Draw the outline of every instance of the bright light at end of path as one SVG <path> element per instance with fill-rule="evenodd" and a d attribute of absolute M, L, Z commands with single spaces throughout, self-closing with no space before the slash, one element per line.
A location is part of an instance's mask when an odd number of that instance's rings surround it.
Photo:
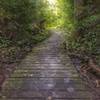
<path fill-rule="evenodd" d="M 56 4 L 56 0 L 47 0 L 50 5 L 55 5 Z"/>
<path fill-rule="evenodd" d="M 56 16 L 58 13 L 58 7 L 57 6 L 58 4 L 57 0 L 47 0 L 49 7 Z"/>

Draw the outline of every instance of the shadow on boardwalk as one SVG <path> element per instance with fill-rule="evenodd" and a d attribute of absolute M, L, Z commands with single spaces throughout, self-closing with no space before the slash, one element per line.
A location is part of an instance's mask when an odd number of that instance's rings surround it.
<path fill-rule="evenodd" d="M 33 49 L 31 53 L 27 55 L 27 56 L 17 67 L 15 71 L 5 83 L 5 87 L 4 88 L 2 97 L 0 100 L 94 100 L 92 91 L 86 86 L 79 76 L 76 70 L 71 63 L 69 58 L 68 55 L 61 51 L 60 47 L 62 43 L 62 37 L 60 36 L 60 32 L 54 32 L 50 38 L 39 45 Z M 100 99 L 95 99 L 98 100 Z"/>

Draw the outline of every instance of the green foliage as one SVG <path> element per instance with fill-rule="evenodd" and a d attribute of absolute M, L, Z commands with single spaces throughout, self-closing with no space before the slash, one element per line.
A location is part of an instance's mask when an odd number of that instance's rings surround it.
<path fill-rule="evenodd" d="M 83 52 L 90 55 L 95 54 L 100 55 L 100 34 L 99 36 L 100 28 L 100 24 L 99 26 L 100 18 L 100 14 L 98 12 L 99 9 L 98 8 L 96 2 L 95 2 L 92 0 L 83 1 L 83 3 L 84 4 L 80 5 L 78 1 L 77 4 L 81 6 L 74 6 L 73 6 L 74 0 L 60 0 L 63 1 L 63 5 L 62 7 L 64 12 L 63 13 L 64 22 L 64 26 L 66 30 L 65 31 L 65 35 L 68 48 L 74 52 L 81 53 Z M 76 18 L 76 19 L 74 17 L 76 13 L 73 13 L 75 8 L 73 10 L 73 7 L 76 7 L 78 8 L 77 11 L 79 14 Z M 78 16 L 80 20 L 77 20 L 78 18 Z M 92 8 L 95 7 L 95 9 Z M 81 11 L 81 15 L 80 13 Z"/>
<path fill-rule="evenodd" d="M 9 46 L 11 43 L 11 41 L 6 38 L 0 37 L 0 48 L 3 48 Z"/>
<path fill-rule="evenodd" d="M 45 33 L 46 27 L 46 25 L 48 21 L 50 22 L 51 20 L 49 18 L 49 14 L 51 17 L 50 13 L 47 2 L 46 2 L 39 0 L 5 0 L 7 1 L 3 0 L 0 0 L 0 37 L 1 35 L 0 42 L 1 40 L 0 45 L 6 45 L 10 43 L 7 41 L 12 41 L 17 44 L 19 43 L 19 44 L 23 44 L 27 42 L 35 41 L 31 40 L 33 36 L 35 39 L 35 35 L 37 39 L 36 39 L 38 42 L 38 38 L 36 34 L 42 35 L 43 31 Z M 45 34 L 42 36 L 44 37 Z M 20 43 L 21 41 L 23 43 Z M 7 42 L 9 43 L 6 43 Z"/>
<path fill-rule="evenodd" d="M 61 5 L 61 9 L 63 12 L 62 11 L 63 21 L 63 27 L 66 29 L 68 29 L 66 30 L 70 32 L 74 30 L 74 1 L 72 0 L 60 0 Z"/>
<path fill-rule="evenodd" d="M 50 34 L 46 33 L 45 34 L 43 33 L 41 34 L 36 34 L 32 39 L 33 43 L 35 44 L 40 42 L 44 40 L 48 37 L 49 37 Z"/>
<path fill-rule="evenodd" d="M 86 18 L 80 21 L 78 21 L 77 25 L 78 23 L 77 27 L 85 30 L 84 28 L 86 28 L 87 26 L 87 29 L 89 25 L 90 27 L 93 23 L 96 24 L 93 22 L 95 22 L 99 21 L 100 17 L 100 14 L 96 14 L 98 15 L 93 15 Z M 97 25 L 95 25 L 95 26 L 96 26 Z"/>
<path fill-rule="evenodd" d="M 51 14 L 48 7 L 47 2 L 45 2 L 42 0 L 0 0 L 0 58 L 1 62 L 11 63 L 17 61 L 15 60 L 19 60 L 21 58 L 32 49 L 33 45 L 37 44 L 37 43 L 41 42 L 48 37 L 49 37 L 49 35 L 46 28 L 49 21 L 50 23 L 51 21 Z"/>
<path fill-rule="evenodd" d="M 7 12 L 4 14 L 8 14 L 4 16 L 1 17 L 3 18 L 0 18 L 0 20 L 3 20 L 2 24 L 3 26 L 6 30 L 5 33 L 1 28 L 0 30 L 2 30 L 2 34 L 8 34 L 8 38 L 9 36 L 9 35 L 12 31 L 14 34 L 17 33 L 16 38 L 23 37 L 24 34 L 25 36 L 27 32 L 28 34 L 28 30 L 30 27 L 30 23 L 31 25 L 33 17 L 32 14 L 33 11 L 32 6 L 32 2 L 31 4 L 30 0 L 22 0 L 24 1 L 19 0 L 15 1 L 17 0 L 6 0 L 8 1 L 1 0 L 0 4 L 1 8 L 1 10 L 3 9 L 4 11 L 2 12 Z"/>
<path fill-rule="evenodd" d="M 74 44 L 72 42 L 74 41 L 73 37 L 74 37 L 75 26 L 74 13 L 74 0 L 59 0 L 61 5 L 61 8 L 60 6 L 62 13 L 61 11 L 63 22 L 62 26 L 65 32 L 64 33 L 64 37 L 66 37 L 65 40 L 66 40 L 68 45 L 67 46 L 71 48 L 71 44 Z"/>

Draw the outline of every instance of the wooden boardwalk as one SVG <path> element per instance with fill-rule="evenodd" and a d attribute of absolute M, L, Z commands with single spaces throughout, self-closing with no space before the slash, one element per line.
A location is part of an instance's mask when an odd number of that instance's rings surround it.
<path fill-rule="evenodd" d="M 57 35 L 56 31 L 49 39 L 35 47 L 31 53 L 17 66 L 15 71 L 5 83 L 5 86 L 3 91 L 3 95 L 1 99 L 0 100 L 94 100 L 92 99 L 92 95 L 93 95 L 91 91 L 84 83 L 79 76 L 76 70 L 72 64 L 68 56 L 68 55 L 61 51 L 60 46 L 61 42 L 62 44 L 62 39 L 58 33 Z"/>

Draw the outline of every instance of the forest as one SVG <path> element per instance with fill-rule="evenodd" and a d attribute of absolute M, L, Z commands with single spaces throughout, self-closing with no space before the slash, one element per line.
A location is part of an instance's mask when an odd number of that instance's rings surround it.
<path fill-rule="evenodd" d="M 62 42 L 61 46 L 65 53 L 66 52 L 72 61 L 75 66 L 81 65 L 80 66 L 79 68 L 76 67 L 84 79 L 85 76 L 86 80 L 84 81 L 89 81 L 88 84 L 92 82 L 93 82 L 92 88 L 93 87 L 95 88 L 94 83 L 96 87 L 100 87 L 100 32 L 100 0 L 0 0 L 0 88 L 2 88 L 2 85 L 7 77 L 14 71 L 14 66 L 19 63 L 20 63 L 23 58 L 25 58 L 26 55 L 31 52 L 34 47 L 50 37 L 52 34 L 51 30 L 58 30 L 62 32 L 63 40 L 63 44 Z M 92 79 L 90 78 L 88 77 L 92 77 Z M 78 62 L 75 61 L 78 60 Z M 96 90 L 99 91 L 99 89 Z"/>

